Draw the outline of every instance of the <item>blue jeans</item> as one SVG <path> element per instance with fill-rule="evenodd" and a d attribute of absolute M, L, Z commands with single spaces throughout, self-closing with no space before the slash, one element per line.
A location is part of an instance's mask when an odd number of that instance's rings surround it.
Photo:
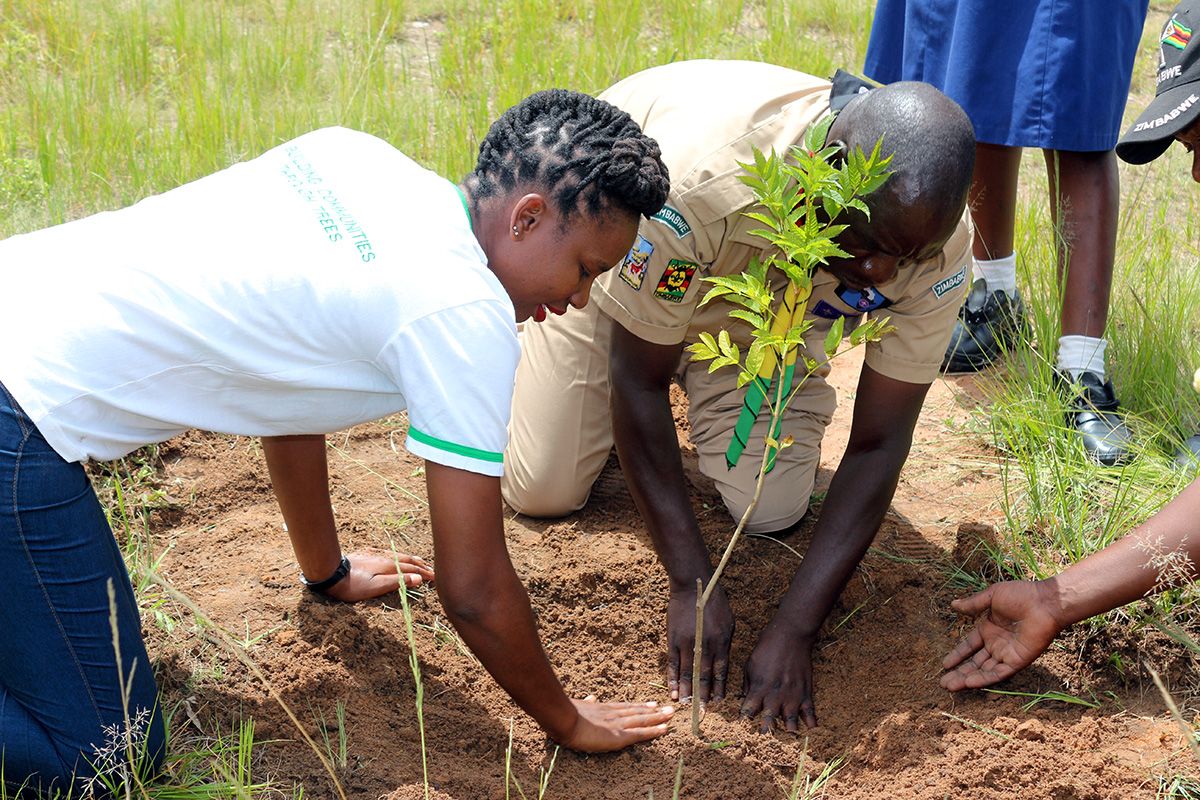
<path fill-rule="evenodd" d="M 126 719 L 110 621 L 109 583 L 113 584 L 123 675 L 131 684 L 128 698 L 129 718 L 143 720 L 136 747 L 141 775 L 153 771 L 161 762 L 166 737 L 154 678 L 141 633 L 137 604 L 117 543 L 81 463 L 67 463 L 50 447 L 4 386 L 0 383 L 0 746 L 4 781 L 12 788 L 22 784 L 67 790 L 71 783 L 93 776 L 106 748 L 112 754 L 108 761 L 128 770 L 125 746 Z"/>

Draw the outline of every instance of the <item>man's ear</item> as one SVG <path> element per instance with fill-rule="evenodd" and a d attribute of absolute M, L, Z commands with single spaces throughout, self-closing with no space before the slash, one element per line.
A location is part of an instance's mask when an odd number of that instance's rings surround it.
<path fill-rule="evenodd" d="M 513 237 L 518 240 L 541 225 L 547 209 L 546 199 L 540 193 L 530 193 L 523 196 L 514 204 L 511 214 L 510 224 Z"/>

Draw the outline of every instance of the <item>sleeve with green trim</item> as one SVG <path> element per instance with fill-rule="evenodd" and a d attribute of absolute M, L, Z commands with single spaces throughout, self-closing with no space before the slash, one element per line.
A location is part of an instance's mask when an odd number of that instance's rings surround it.
<path fill-rule="evenodd" d="M 380 366 L 393 376 L 405 398 L 409 417 L 409 429 L 405 446 L 413 454 L 436 463 L 498 478 L 502 473 L 515 374 L 520 353 L 511 307 L 493 300 L 481 300 L 448 308 L 414 321 L 392 338 L 379 356 Z"/>

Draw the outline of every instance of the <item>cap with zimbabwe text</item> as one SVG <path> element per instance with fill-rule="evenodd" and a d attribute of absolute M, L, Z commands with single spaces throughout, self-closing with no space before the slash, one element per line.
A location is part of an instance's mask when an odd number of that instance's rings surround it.
<path fill-rule="evenodd" d="M 1160 37 L 1156 97 L 1115 146 L 1117 155 L 1126 162 L 1137 164 L 1147 163 L 1164 153 L 1178 133 L 1200 118 L 1200 29 L 1200 0 L 1184 0 L 1176 8 L 1168 20 Z"/>

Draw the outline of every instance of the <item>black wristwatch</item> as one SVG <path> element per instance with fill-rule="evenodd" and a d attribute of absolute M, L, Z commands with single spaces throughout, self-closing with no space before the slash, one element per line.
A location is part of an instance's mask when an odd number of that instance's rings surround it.
<path fill-rule="evenodd" d="M 309 590 L 318 593 L 324 594 L 331 588 L 338 583 L 349 574 L 351 568 L 351 564 L 347 556 L 343 555 L 339 565 L 332 575 L 321 581 L 315 582 L 310 580 L 301 572 L 300 579 L 303 585 Z"/>

